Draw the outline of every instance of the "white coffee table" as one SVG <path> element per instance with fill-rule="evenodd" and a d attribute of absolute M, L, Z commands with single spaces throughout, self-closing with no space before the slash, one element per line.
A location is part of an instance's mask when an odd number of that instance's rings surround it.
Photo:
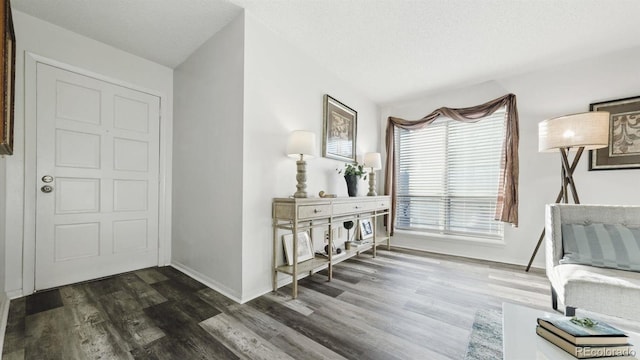
<path fill-rule="evenodd" d="M 536 330 L 537 318 L 549 313 L 519 305 L 507 303 L 503 303 L 503 355 L 505 360 L 527 360 L 531 359 L 540 360 L 563 360 L 561 359 L 575 360 L 576 358 L 537 335 Z M 640 353 L 640 334 L 631 332 L 619 325 L 613 324 L 615 326 L 626 332 L 629 336 L 629 342 L 634 345 L 635 350 Z M 610 358 L 597 358 L 600 359 L 614 359 L 618 360 L 629 359 L 636 359 L 636 357 L 618 357 Z"/>

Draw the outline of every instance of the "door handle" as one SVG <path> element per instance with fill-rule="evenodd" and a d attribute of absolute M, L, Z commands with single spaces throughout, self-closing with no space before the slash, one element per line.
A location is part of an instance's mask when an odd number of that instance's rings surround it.
<path fill-rule="evenodd" d="M 41 191 L 44 193 L 51 193 L 53 191 L 53 187 L 49 185 L 45 185 L 41 187 Z"/>

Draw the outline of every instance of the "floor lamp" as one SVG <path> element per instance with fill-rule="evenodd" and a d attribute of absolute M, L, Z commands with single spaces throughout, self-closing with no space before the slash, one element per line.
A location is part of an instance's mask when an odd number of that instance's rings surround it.
<path fill-rule="evenodd" d="M 580 203 L 573 176 L 574 171 L 584 150 L 590 150 L 607 147 L 609 138 L 609 112 L 587 112 L 564 116 L 543 121 L 539 123 L 539 152 L 547 152 L 560 151 L 562 164 L 561 173 L 561 187 L 554 203 L 569 203 L 569 191 L 575 205 Z M 545 235 L 544 227 L 527 266 L 526 271 L 528 272 L 543 240 Z M 576 151 L 570 164 L 569 157 L 572 148 Z"/>

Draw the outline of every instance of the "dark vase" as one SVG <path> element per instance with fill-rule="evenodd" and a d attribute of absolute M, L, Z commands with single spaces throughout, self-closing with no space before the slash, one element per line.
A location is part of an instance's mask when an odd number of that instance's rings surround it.
<path fill-rule="evenodd" d="M 347 184 L 348 191 L 349 197 L 353 197 L 357 196 L 358 190 L 358 180 L 359 180 L 358 176 L 354 175 L 345 175 L 344 177 Z"/>

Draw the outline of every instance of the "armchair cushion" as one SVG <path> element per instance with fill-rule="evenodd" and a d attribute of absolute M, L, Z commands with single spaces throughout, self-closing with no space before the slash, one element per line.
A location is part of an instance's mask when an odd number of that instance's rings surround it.
<path fill-rule="evenodd" d="M 563 258 L 558 263 L 563 264 L 578 264 L 640 272 L 640 228 L 631 228 L 622 224 L 604 224 L 600 223 L 586 224 L 570 224 L 566 223 L 562 225 Z"/>

